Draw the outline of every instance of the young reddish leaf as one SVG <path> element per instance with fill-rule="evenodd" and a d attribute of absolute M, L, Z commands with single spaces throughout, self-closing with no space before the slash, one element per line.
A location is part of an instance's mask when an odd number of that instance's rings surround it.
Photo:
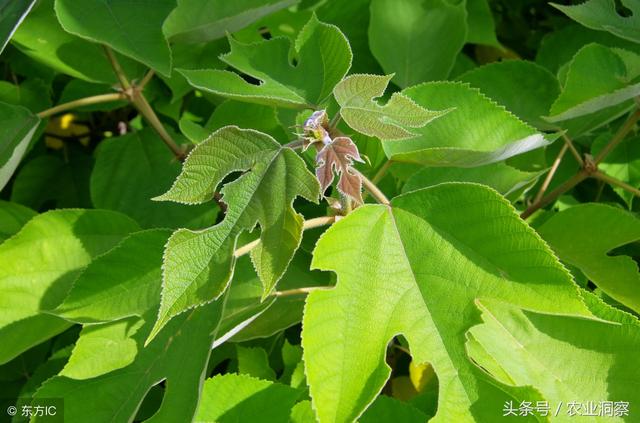
<path fill-rule="evenodd" d="M 349 137 L 337 137 L 323 147 L 318 153 L 316 159 L 318 165 L 316 169 L 316 175 L 320 183 L 323 194 L 326 189 L 334 181 L 334 169 L 340 176 L 337 186 L 340 193 L 350 197 L 360 204 L 363 203 L 361 194 L 362 186 L 362 180 L 360 176 L 352 167 L 354 160 L 364 162 L 361 158 L 357 147 Z"/>

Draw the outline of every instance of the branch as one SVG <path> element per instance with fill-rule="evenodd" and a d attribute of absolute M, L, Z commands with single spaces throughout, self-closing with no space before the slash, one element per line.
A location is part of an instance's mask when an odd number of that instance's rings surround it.
<path fill-rule="evenodd" d="M 107 94 L 97 95 L 79 99 L 58 105 L 40 112 L 36 115 L 40 118 L 46 118 L 58 113 L 73 109 L 78 107 L 90 105 L 110 102 L 122 100 L 127 100 L 127 96 L 123 93 L 109 93 Z"/>
<path fill-rule="evenodd" d="M 125 91 L 129 89 L 131 85 L 128 80 L 118 61 L 110 47 L 104 45 L 105 52 L 113 68 L 123 90 Z"/>
<path fill-rule="evenodd" d="M 640 118 L 640 109 L 636 109 L 635 111 L 627 120 L 604 148 L 603 148 L 595 159 L 594 162 L 596 166 L 620 143 L 633 128 L 635 124 Z"/>
<path fill-rule="evenodd" d="M 328 290 L 334 287 L 318 286 L 316 287 L 306 287 L 288 290 L 282 291 L 275 291 L 270 294 L 271 296 L 280 297 L 309 294 L 314 291 L 323 290 Z"/>
<path fill-rule="evenodd" d="M 362 179 L 363 185 L 366 190 L 380 203 L 389 206 L 390 202 L 383 192 L 370 180 L 366 177 L 360 172 L 353 168 L 352 169 L 358 174 L 359 174 Z"/>
<path fill-rule="evenodd" d="M 326 216 L 322 217 L 314 218 L 303 221 L 303 230 L 306 230 L 331 224 L 335 222 L 337 218 L 336 216 Z M 260 243 L 260 239 L 259 238 L 242 246 L 235 250 L 233 254 L 235 258 L 240 257 L 248 253 Z"/>
<path fill-rule="evenodd" d="M 143 91 L 148 82 L 152 79 L 155 73 L 154 69 L 150 69 L 145 75 L 141 81 L 137 84 L 137 88 L 139 91 Z"/>
<path fill-rule="evenodd" d="M 552 179 L 556 172 L 561 162 L 564 155 L 569 147 L 569 143 L 565 143 L 553 163 L 539 191 L 534 199 L 533 204 L 540 202 L 544 194 L 548 188 Z"/>
<path fill-rule="evenodd" d="M 636 196 L 640 197 L 640 191 L 634 187 L 622 181 L 608 175 L 600 171 L 597 171 L 591 175 L 597 179 L 619 187 L 631 193 Z"/>
<path fill-rule="evenodd" d="M 169 134 L 142 93 L 138 89 L 134 89 L 132 102 L 139 112 L 147 121 L 173 153 L 179 160 L 183 160 L 186 156 L 184 151 L 177 144 Z"/>
<path fill-rule="evenodd" d="M 575 147 L 572 141 L 566 134 L 567 133 L 563 133 L 562 136 L 565 142 L 565 145 L 569 147 L 571 152 L 576 160 L 580 165 L 582 167 L 584 167 L 584 162 L 580 154 Z"/>
<path fill-rule="evenodd" d="M 551 192 L 542 198 L 537 202 L 535 202 L 524 211 L 520 216 L 523 220 L 530 216 L 539 209 L 549 204 L 563 194 L 584 180 L 589 176 L 589 171 L 582 169 L 578 173 Z"/>

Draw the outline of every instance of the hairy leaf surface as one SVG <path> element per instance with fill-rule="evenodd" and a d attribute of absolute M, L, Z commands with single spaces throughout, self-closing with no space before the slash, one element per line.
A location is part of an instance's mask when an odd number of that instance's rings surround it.
<path fill-rule="evenodd" d="M 588 314 L 569 275 L 538 236 L 520 219 L 508 203 L 492 190 L 474 184 L 442 184 L 394 198 L 391 206 L 365 205 L 331 227 L 320 239 L 314 253 L 313 267 L 337 272 L 338 284 L 333 290 L 313 292 L 308 297 L 304 315 L 302 340 L 306 372 L 315 409 L 321 422 L 345 422 L 357 418 L 380 391 L 389 376 L 389 369 L 384 360 L 386 345 L 395 335 L 402 334 L 408 340 L 414 362 L 431 362 L 438 376 L 440 389 L 436 422 L 471 421 L 485 398 L 495 397 L 467 358 L 464 349 L 464 332 L 477 318 L 476 299 L 490 298 L 502 300 L 533 310 L 563 314 Z"/>

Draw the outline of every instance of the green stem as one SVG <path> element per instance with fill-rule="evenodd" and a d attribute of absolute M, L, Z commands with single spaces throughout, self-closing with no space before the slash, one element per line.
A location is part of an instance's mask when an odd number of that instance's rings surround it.
<path fill-rule="evenodd" d="M 634 187 L 622 181 L 608 175 L 600 171 L 596 171 L 596 172 L 592 174 L 593 177 L 604 182 L 617 186 L 631 193 L 636 196 L 640 197 L 640 191 Z"/>
<path fill-rule="evenodd" d="M 306 287 L 288 290 L 282 291 L 275 291 L 270 294 L 271 296 L 280 297 L 299 295 L 305 295 L 310 293 L 314 291 L 331 289 L 333 287 L 320 286 L 315 287 Z"/>
<path fill-rule="evenodd" d="M 103 46 L 107 56 L 114 70 L 120 84 L 124 92 L 129 89 L 131 85 L 128 80 L 118 61 L 110 47 L 106 46 Z"/>
<path fill-rule="evenodd" d="M 79 99 L 58 105 L 40 112 L 36 115 L 41 118 L 46 118 L 59 113 L 69 110 L 84 106 L 123 100 L 127 100 L 127 96 L 123 93 L 108 93 Z"/>
<path fill-rule="evenodd" d="M 389 205 L 390 202 L 383 192 L 370 180 L 366 177 L 360 172 L 355 169 L 352 169 L 359 174 L 362 179 L 363 185 L 366 190 L 381 204 Z"/>
<path fill-rule="evenodd" d="M 549 204 L 555 200 L 561 195 L 568 191 L 584 180 L 589 176 L 589 172 L 583 169 L 571 178 L 562 184 L 550 193 L 542 198 L 537 202 L 535 202 L 524 211 L 520 216 L 522 219 L 526 219 L 539 209 Z"/>
<path fill-rule="evenodd" d="M 565 154 L 569 147 L 569 146 L 566 142 L 560 151 L 548 173 L 543 183 L 534 200 L 534 204 L 541 200 L 558 168 Z"/>
<path fill-rule="evenodd" d="M 640 109 L 636 109 L 635 111 L 620 128 L 618 131 L 604 148 L 603 148 L 595 159 L 594 162 L 596 166 L 616 147 L 619 143 L 623 141 L 627 134 L 632 130 L 636 123 L 640 118 Z"/>

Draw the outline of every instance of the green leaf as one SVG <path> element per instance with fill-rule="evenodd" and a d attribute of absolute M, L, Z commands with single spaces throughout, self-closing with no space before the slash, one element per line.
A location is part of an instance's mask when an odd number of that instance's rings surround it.
<path fill-rule="evenodd" d="M 31 9 L 35 3 L 35 0 L 19 0 L 5 3 L 0 11 L 0 54 L 1 54 L 14 33 Z"/>
<path fill-rule="evenodd" d="M 93 158 L 83 153 L 71 152 L 67 156 L 67 162 L 58 156 L 50 155 L 41 155 L 25 163 L 18 172 L 12 185 L 11 200 L 30 207 L 36 210 L 40 210 L 47 205 L 53 205 L 60 208 L 81 207 L 91 207 L 89 188 L 89 180 L 93 163 Z"/>
<path fill-rule="evenodd" d="M 19 204 L 0 200 L 0 243 L 17 233 L 24 225 L 26 223 L 37 214 L 36 212 Z"/>
<path fill-rule="evenodd" d="M 583 414 L 590 401 L 598 405 L 603 401 L 638 403 L 640 399 L 640 392 L 629 382 L 640 377 L 637 366 L 629 365 L 637 359 L 634 353 L 640 346 L 640 324 L 616 323 L 574 317 L 547 315 L 524 311 L 508 305 L 490 301 L 482 301 L 480 306 L 484 323 L 471 329 L 470 333 L 501 366 L 517 385 L 535 385 L 552 407 L 560 407 L 556 421 L 569 422 L 575 420 L 568 413 L 568 402 L 577 402 Z M 613 419 L 605 416 L 590 421 L 626 420 L 626 418 Z"/>
<path fill-rule="evenodd" d="M 326 231 L 317 244 L 312 267 L 337 272 L 338 280 L 336 288 L 326 291 L 315 291 L 308 296 L 303 323 L 302 343 L 310 394 L 320 421 L 344 422 L 356 419 L 383 387 L 391 372 L 384 359 L 387 344 L 395 335 L 402 334 L 408 341 L 415 363 L 430 362 L 437 373 L 440 389 L 437 414 L 433 421 L 475 421 L 472 416 L 484 410 L 495 415 L 499 410 L 486 410 L 484 400 L 499 399 L 467 358 L 464 346 L 464 331 L 478 318 L 474 302 L 478 298 L 494 298 L 541 312 L 588 315 L 568 272 L 562 267 L 546 245 L 518 216 L 510 205 L 494 191 L 478 185 L 457 183 L 440 185 L 403 195 L 392 200 L 391 206 L 367 205 L 360 207 Z"/>
<path fill-rule="evenodd" d="M 369 29 L 369 39 L 371 51 L 381 65 L 385 73 L 395 74 L 394 83 L 404 88 L 425 81 L 446 79 L 454 64 L 456 57 L 465 43 L 467 32 L 465 2 L 460 2 L 456 5 L 447 0 L 371 0 L 371 19 Z"/>
<path fill-rule="evenodd" d="M 157 306 L 160 299 L 161 271 L 163 248 L 170 234 L 170 229 L 156 229 L 134 233 L 123 240 L 120 244 L 90 263 L 77 279 L 63 302 L 52 312 L 58 316 L 71 321 L 83 323 L 105 322 L 131 316 L 141 316 L 149 309 Z"/>
<path fill-rule="evenodd" d="M 23 157 L 40 122 L 39 118 L 23 107 L 10 105 L 0 102 L 0 191 L 6 185 Z"/>
<path fill-rule="evenodd" d="M 424 108 L 432 110 L 443 110 L 452 109 L 447 114 L 416 130 L 419 134 L 417 138 L 401 141 L 383 141 L 383 147 L 388 157 L 395 161 L 414 163 L 433 166 L 447 166 L 474 167 L 496 162 L 546 145 L 550 143 L 543 135 L 524 123 L 476 89 L 460 82 L 432 82 L 405 89 L 403 93 Z"/>
<path fill-rule="evenodd" d="M 402 93 L 394 92 L 386 105 L 380 106 L 374 99 L 382 96 L 393 75 L 384 76 L 358 74 L 351 75 L 340 82 L 334 89 L 334 96 L 341 108 L 340 115 L 351 128 L 365 135 L 378 137 L 383 140 L 395 140 L 411 138 L 417 135 L 414 130 L 447 113 L 449 111 L 430 111 L 420 106 Z"/>
<path fill-rule="evenodd" d="M 238 372 L 244 374 L 261 379 L 274 381 L 276 377 L 274 370 L 270 367 L 269 358 L 265 349 L 260 347 L 243 347 L 238 345 L 236 346 L 238 365 Z"/>
<path fill-rule="evenodd" d="M 119 137 L 107 139 L 101 142 L 96 151 L 96 162 L 91 177 L 91 198 L 95 207 L 116 210 L 127 214 L 135 219 L 144 227 L 177 227 L 200 228 L 215 220 L 217 212 L 216 207 L 210 203 L 195 207 L 189 207 L 184 205 L 153 202 L 152 198 L 158 195 L 176 178 L 180 171 L 180 163 L 151 128 L 146 129 Z"/>
<path fill-rule="evenodd" d="M 211 133 L 225 126 L 234 125 L 243 128 L 250 128 L 270 135 L 280 143 L 287 141 L 292 137 L 284 128 L 278 117 L 276 108 L 258 104 L 249 104 L 232 100 L 227 100 L 216 107 L 205 126 L 208 131 L 207 136 Z"/>
<path fill-rule="evenodd" d="M 495 24 L 489 4 L 488 0 L 466 0 L 466 6 L 467 16 L 466 14 L 468 32 L 467 33 L 466 42 L 491 46 L 498 48 L 502 48 L 496 37 Z"/>
<path fill-rule="evenodd" d="M 125 336 L 134 341 L 137 354 L 131 363 L 114 371 L 85 379 L 77 379 L 61 375 L 50 379 L 42 385 L 35 397 L 35 402 L 43 398 L 62 398 L 65 406 L 65 421 L 84 421 L 88 414 L 96 422 L 133 421 L 141 403 L 151 388 L 163 381 L 166 385 L 165 394 L 159 409 L 152 417 L 153 421 L 166 422 L 191 421 L 196 411 L 202 380 L 206 377 L 207 365 L 222 307 L 220 301 L 184 314 L 170 322 L 165 331 L 145 348 L 143 344 L 153 324 L 153 312 L 146 315 L 144 325 L 138 329 L 130 327 L 126 329 L 120 321 L 103 324 L 102 334 L 109 337 L 102 341 L 103 347 L 122 348 L 131 353 L 134 346 L 125 344 Z M 95 351 L 87 354 L 86 347 L 73 352 L 78 359 L 72 367 L 86 377 L 101 368 L 105 370 L 125 364 L 124 356 L 118 360 Z M 127 318 L 130 325 L 140 326 L 139 321 Z M 93 331 L 86 331 L 83 335 L 88 336 Z M 100 342 L 99 337 L 95 335 L 95 341 Z M 86 341 L 78 341 L 79 346 Z M 106 327 L 118 327 L 113 330 Z"/>
<path fill-rule="evenodd" d="M 0 245 L 0 289 L 3 294 L 0 298 L 0 335 L 3 340 L 0 350 L 0 363 L 6 362 L 27 349 L 61 332 L 70 326 L 68 322 L 56 317 L 42 312 L 56 307 L 64 298 L 73 281 L 83 267 L 90 263 L 92 258 L 103 253 L 115 245 L 126 234 L 137 229 L 137 225 L 125 216 L 115 212 L 94 210 L 58 210 L 39 215 L 28 222 L 17 234 Z"/>
<path fill-rule="evenodd" d="M 640 7 L 636 2 L 629 0 L 621 0 L 620 3 L 626 7 L 630 12 L 629 16 L 621 16 L 618 12 L 615 0 L 588 0 L 581 4 L 570 6 L 555 4 L 550 4 L 560 10 L 572 19 L 589 28 L 597 30 L 606 31 L 624 39 L 640 43 Z"/>
<path fill-rule="evenodd" d="M 425 167 L 420 170 L 411 176 L 403 187 L 403 192 L 408 192 L 446 182 L 473 182 L 489 186 L 505 196 L 520 191 L 524 188 L 529 186 L 540 176 L 541 172 L 525 172 L 501 162 L 491 164 L 473 168 L 445 167 Z"/>
<path fill-rule="evenodd" d="M 224 291 L 232 275 L 234 262 L 233 253 L 238 235 L 245 230 L 252 230 L 258 223 L 261 229 L 260 244 L 251 251 L 251 257 L 264 286 L 264 296 L 269 294 L 286 269 L 301 240 L 302 218 L 291 206 L 296 195 L 316 203 L 319 195 L 319 183 L 307 169 L 304 162 L 293 150 L 283 147 L 268 135 L 255 131 L 229 126 L 217 131 L 195 148 L 185 162 L 183 170 L 169 191 L 156 199 L 194 204 L 211 199 L 217 187 L 228 174 L 240 171 L 245 173 L 221 189 L 222 199 L 228 206 L 224 220 L 211 228 L 196 232 L 184 229 L 176 231 L 167 242 L 163 267 L 163 281 L 162 300 L 157 322 L 151 336 L 155 336 L 168 320 L 187 309 L 214 300 Z"/>
<path fill-rule="evenodd" d="M 93 42 L 105 44 L 124 55 L 139 61 L 166 76 L 170 76 L 171 70 L 171 52 L 168 44 L 162 32 L 162 24 L 171 10 L 175 7 L 175 0 L 140 0 L 133 2 L 126 0 L 87 0 L 80 4 L 71 0 L 56 0 L 55 5 L 56 14 L 61 25 L 68 32 Z"/>
<path fill-rule="evenodd" d="M 209 41 L 224 37 L 226 33 L 234 32 L 247 26 L 265 16 L 294 4 L 300 0 L 240 0 L 231 2 L 223 0 L 179 0 L 178 5 L 169 15 L 163 25 L 164 33 L 171 42 L 180 43 L 196 43 Z"/>
<path fill-rule="evenodd" d="M 54 0 L 40 0 L 13 36 L 12 43 L 28 56 L 62 73 L 91 82 L 116 83 L 117 79 L 101 46 L 84 40 L 66 32 L 61 26 L 54 12 Z M 124 70 L 131 77 L 137 76 L 144 71 L 143 67 L 128 59 L 117 56 Z"/>
<path fill-rule="evenodd" d="M 19 85 L 5 81 L 0 81 L 0 102 L 23 106 L 34 113 L 39 112 L 51 107 L 51 100 L 49 94 L 51 87 L 38 78 L 33 78 L 22 81 Z"/>
<path fill-rule="evenodd" d="M 291 49 L 290 42 L 287 38 L 280 37 L 254 44 L 244 44 L 230 37 L 231 52 L 221 57 L 224 62 L 241 72 L 262 82 L 259 86 L 245 81 L 237 74 L 229 71 L 215 70 L 183 70 L 179 71 L 193 86 L 204 91 L 241 101 L 286 107 L 301 108 L 312 108 L 326 99 L 331 93 L 333 88 L 344 76 L 350 68 L 352 56 L 348 42 L 337 27 L 319 21 L 314 15 L 301 31 L 295 43 L 295 51 L 297 58 L 296 67 L 292 66 L 289 58 Z"/>
<path fill-rule="evenodd" d="M 625 182 L 636 188 L 640 188 L 640 139 L 637 137 L 627 137 L 611 151 L 598 166 L 600 170 L 612 177 L 616 178 Z M 595 157 L 611 139 L 611 134 L 597 137 L 592 144 L 591 152 Z M 634 194 L 621 188 L 616 186 L 612 186 L 613 190 L 622 198 L 623 198 L 630 209 L 635 198 Z"/>
<path fill-rule="evenodd" d="M 561 259 L 580 269 L 590 280 L 611 297 L 635 311 L 640 311 L 640 275 L 637 265 L 633 259 L 627 256 L 609 256 L 608 253 L 615 248 L 640 239 L 640 220 L 631 214 L 619 209 L 601 204 L 582 204 L 565 210 L 555 215 L 545 222 L 538 230 L 541 235 L 550 245 Z"/>
<path fill-rule="evenodd" d="M 542 118 L 548 116 L 552 103 L 560 93 L 560 86 L 555 76 L 542 67 L 532 62 L 520 60 L 509 60 L 507 61 L 497 62 L 476 68 L 464 74 L 457 79 L 479 89 L 482 93 L 503 106 L 530 125 L 540 129 L 551 129 L 550 124 Z"/>
<path fill-rule="evenodd" d="M 406 403 L 384 395 L 380 395 L 371 405 L 358 421 L 362 423 L 380 423 L 396 421 L 406 423 L 423 423 L 428 421 L 428 417 L 424 413 L 412 406 Z"/>
<path fill-rule="evenodd" d="M 198 411 L 194 421 L 198 423 L 211 422 L 228 423 L 254 421 L 259 417 L 259 421 L 273 423 L 288 423 L 290 412 L 299 394 L 297 390 L 285 385 L 253 378 L 245 375 L 227 374 L 216 376 L 205 381 Z"/>
<path fill-rule="evenodd" d="M 561 94 L 551 107 L 549 121 L 557 122 L 593 113 L 606 108 L 614 106 L 631 99 L 640 94 L 640 83 L 635 83 L 639 75 L 640 56 L 627 51 L 612 49 L 596 44 L 590 44 L 580 49 L 569 64 Z"/>

